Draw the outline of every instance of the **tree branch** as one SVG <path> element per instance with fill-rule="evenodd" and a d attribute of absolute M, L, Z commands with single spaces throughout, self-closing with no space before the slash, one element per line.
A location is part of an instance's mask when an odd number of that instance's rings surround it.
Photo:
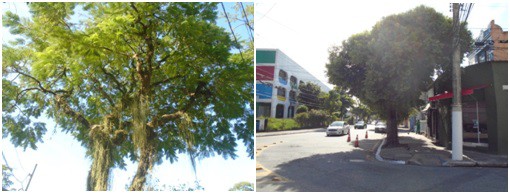
<path fill-rule="evenodd" d="M 105 68 L 103 67 L 105 66 L 101 66 L 101 68 L 102 72 L 108 76 L 117 86 L 122 93 L 125 94 L 126 94 L 126 92 L 123 88 L 123 84 L 120 83 L 115 77 L 112 73 L 107 72 Z"/>
<path fill-rule="evenodd" d="M 147 123 L 147 126 L 151 128 L 154 128 L 162 125 L 168 122 L 176 119 L 181 117 L 184 113 L 185 112 L 179 111 L 176 112 L 171 114 L 165 114 L 158 118 L 152 121 Z"/>
<path fill-rule="evenodd" d="M 72 117 L 77 119 L 77 121 L 81 123 L 85 128 L 90 128 L 90 124 L 89 122 L 82 114 L 78 113 L 72 109 L 70 107 L 67 101 L 60 95 L 56 95 L 55 98 L 55 99 L 59 106 L 63 109 L 64 113 Z"/>
<path fill-rule="evenodd" d="M 196 88 L 194 93 L 192 93 L 188 103 L 180 110 L 174 113 L 170 114 L 164 114 L 162 115 L 158 118 L 152 121 L 147 123 L 147 126 L 153 128 L 160 126 L 167 123 L 168 122 L 176 119 L 179 118 L 191 108 L 195 103 L 197 98 L 210 94 L 211 93 L 206 90 L 204 90 L 207 83 L 203 82 L 199 82 L 199 83 Z"/>
<path fill-rule="evenodd" d="M 37 83 L 39 88 L 28 88 L 22 91 L 35 90 L 39 90 L 44 93 L 49 93 L 55 96 L 55 99 L 58 105 L 62 107 L 64 111 L 64 113 L 72 117 L 77 119 L 77 121 L 81 123 L 85 128 L 90 128 L 90 124 L 88 120 L 82 115 L 81 114 L 76 112 L 72 109 L 70 107 L 67 101 L 63 98 L 61 94 L 57 94 L 57 93 L 61 93 L 70 94 L 71 92 L 72 91 L 58 90 L 54 91 L 44 88 L 39 80 L 34 77 L 30 75 L 20 71 L 19 69 L 15 69 L 15 72 L 27 77 L 33 80 Z"/>
<path fill-rule="evenodd" d="M 179 78 L 185 77 L 185 75 L 175 75 L 177 76 L 167 78 L 163 80 L 156 82 L 151 85 L 151 87 L 155 87 L 160 85 L 161 84 L 167 83 L 172 80 Z"/>
<path fill-rule="evenodd" d="M 90 77 L 94 83 L 99 84 L 98 89 L 103 96 L 105 98 L 106 98 L 113 108 L 115 105 L 115 104 L 113 100 L 108 94 L 109 93 L 106 93 L 101 85 L 101 84 L 96 78 L 92 77 Z"/>

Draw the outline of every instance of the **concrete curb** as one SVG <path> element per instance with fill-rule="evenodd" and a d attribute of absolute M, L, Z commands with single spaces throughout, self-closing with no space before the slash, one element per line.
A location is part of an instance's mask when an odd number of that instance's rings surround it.
<path fill-rule="evenodd" d="M 316 130 L 323 129 L 325 128 L 316 128 L 314 129 L 306 129 L 299 131 L 301 130 L 297 130 L 281 131 L 275 131 L 274 133 L 268 132 L 263 132 L 255 135 L 255 137 L 267 137 L 272 136 L 287 135 L 298 134 L 310 132 L 314 132 Z"/>
<path fill-rule="evenodd" d="M 445 162 L 444 162 L 442 166 L 455 167 L 472 167 L 476 166 L 476 162 L 471 161 L 467 160 L 450 160 Z"/>
<path fill-rule="evenodd" d="M 476 162 L 476 166 L 483 167 L 491 167 L 504 168 L 508 168 L 508 164 L 506 163 L 498 163 L 490 162 L 486 162 L 480 161 L 482 162 Z"/>
<path fill-rule="evenodd" d="M 387 160 L 383 159 L 380 155 L 381 148 L 385 141 L 385 139 L 383 139 L 378 148 L 375 156 L 378 161 L 394 164 L 403 165 L 407 164 L 406 163 L 406 161 L 400 160 Z"/>

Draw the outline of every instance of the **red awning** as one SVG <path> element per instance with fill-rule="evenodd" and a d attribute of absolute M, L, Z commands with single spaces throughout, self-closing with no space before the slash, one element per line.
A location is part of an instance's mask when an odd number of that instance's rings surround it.
<path fill-rule="evenodd" d="M 453 97 L 453 93 L 451 92 L 445 92 L 447 93 L 439 94 L 437 95 L 429 98 L 428 100 L 430 101 L 434 101 L 438 100 L 451 98 Z M 475 89 L 479 89 L 484 88 L 489 86 L 487 85 L 479 85 L 477 86 L 471 87 L 466 89 L 462 89 L 461 93 L 462 93 L 463 96 L 468 95 L 469 95 L 473 94 Z"/>

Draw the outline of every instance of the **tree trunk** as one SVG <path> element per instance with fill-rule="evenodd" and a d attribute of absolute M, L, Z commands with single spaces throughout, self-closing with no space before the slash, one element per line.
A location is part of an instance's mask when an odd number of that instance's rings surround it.
<path fill-rule="evenodd" d="M 384 145 L 384 147 L 393 147 L 398 146 L 400 145 L 398 137 L 398 126 L 396 112 L 395 110 L 389 110 L 388 113 L 387 127 L 386 131 L 387 133 L 386 142 Z"/>
<path fill-rule="evenodd" d="M 155 158 L 154 150 L 154 146 L 153 148 L 150 142 L 149 145 L 140 150 L 140 156 L 138 160 L 139 162 L 136 173 L 129 188 L 129 191 L 143 191 L 143 188 L 146 181 L 146 177 L 154 162 L 154 156 Z"/>
<path fill-rule="evenodd" d="M 90 171 L 89 172 L 87 180 L 87 191 L 107 191 L 108 186 L 108 182 L 110 175 L 110 170 L 113 166 L 112 147 L 111 141 L 109 137 L 108 129 L 104 127 L 106 124 L 102 126 L 96 124 L 91 128 L 90 135 L 92 142 L 92 157 L 93 159 Z"/>

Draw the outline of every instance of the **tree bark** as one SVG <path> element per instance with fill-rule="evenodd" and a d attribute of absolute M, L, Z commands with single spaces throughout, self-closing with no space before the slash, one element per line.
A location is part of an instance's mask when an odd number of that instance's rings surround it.
<path fill-rule="evenodd" d="M 146 177 L 154 162 L 155 154 L 155 149 L 152 145 L 148 145 L 146 146 L 140 150 L 140 156 L 138 160 L 139 162 L 136 173 L 129 188 L 129 191 L 143 191 L 143 188 L 146 181 Z M 153 143 L 148 143 L 151 144 Z"/>
<path fill-rule="evenodd" d="M 388 111 L 387 129 L 386 133 L 387 132 L 386 142 L 384 145 L 384 147 L 395 147 L 400 145 L 398 137 L 398 126 L 396 112 L 394 109 Z"/>

